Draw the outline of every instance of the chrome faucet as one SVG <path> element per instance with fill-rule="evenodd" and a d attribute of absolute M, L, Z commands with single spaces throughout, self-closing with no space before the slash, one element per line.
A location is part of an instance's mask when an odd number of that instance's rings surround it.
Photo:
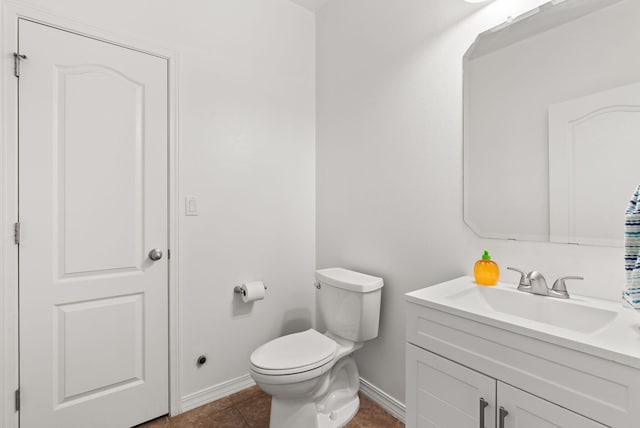
<path fill-rule="evenodd" d="M 528 274 L 518 269 L 510 267 L 506 268 L 518 272 L 522 275 L 521 276 L 518 286 L 518 290 L 528 292 L 539 295 L 566 299 L 571 298 L 566 287 L 565 280 L 571 279 L 582 280 L 585 278 L 579 276 L 569 276 L 558 278 L 550 289 L 548 288 L 546 280 L 540 272 L 536 271 L 529 272 Z"/>
<path fill-rule="evenodd" d="M 531 286 L 530 292 L 534 294 L 540 295 L 547 296 L 549 295 L 549 291 L 546 280 L 540 272 L 536 271 L 531 271 L 528 275 Z"/>

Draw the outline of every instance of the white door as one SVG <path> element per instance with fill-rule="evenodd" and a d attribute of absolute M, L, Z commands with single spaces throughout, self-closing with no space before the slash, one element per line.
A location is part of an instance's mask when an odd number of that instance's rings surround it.
<path fill-rule="evenodd" d="M 24 20 L 19 20 L 19 50 L 27 59 L 22 62 L 19 83 L 19 214 L 22 230 L 19 258 L 21 424 L 21 428 L 125 428 L 167 413 L 168 403 L 167 123 L 167 60 L 158 57 Z M 153 248 L 164 252 L 160 259 L 153 262 L 148 254 Z"/>
<path fill-rule="evenodd" d="M 407 415 L 407 428 L 476 428 L 480 427 L 495 428 L 496 380 L 487 376 L 407 343 L 407 409 L 411 411 Z"/>
<path fill-rule="evenodd" d="M 573 243 L 589 245 L 624 246 L 623 226 L 629 201 L 640 181 L 640 171 L 636 165 L 640 155 L 640 82 L 573 99 L 549 106 L 549 158 L 550 200 L 550 240 L 554 242 Z"/>
<path fill-rule="evenodd" d="M 497 417 L 499 428 L 602 428 L 606 426 L 561 407 L 498 381 L 497 389 L 499 405 Z M 502 411 L 503 416 L 499 415 Z"/>

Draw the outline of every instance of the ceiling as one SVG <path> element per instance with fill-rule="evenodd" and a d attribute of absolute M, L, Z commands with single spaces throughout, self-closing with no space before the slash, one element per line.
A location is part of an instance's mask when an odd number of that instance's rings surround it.
<path fill-rule="evenodd" d="M 290 0 L 293 2 L 313 12 L 315 12 L 319 9 L 326 3 L 329 1 L 327 0 Z"/>

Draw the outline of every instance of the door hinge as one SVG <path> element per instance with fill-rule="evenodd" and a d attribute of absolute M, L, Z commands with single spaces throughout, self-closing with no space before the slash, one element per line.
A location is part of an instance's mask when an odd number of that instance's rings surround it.
<path fill-rule="evenodd" d="M 19 245 L 20 244 L 21 236 L 21 224 L 20 222 L 16 222 L 15 224 L 14 222 L 14 241 L 16 245 Z"/>
<path fill-rule="evenodd" d="M 20 62 L 23 60 L 27 59 L 27 56 L 16 53 L 13 53 L 14 61 L 14 76 L 18 78 L 20 77 Z"/>
<path fill-rule="evenodd" d="M 20 389 L 17 389 L 15 392 L 15 411 L 20 411 L 21 403 L 20 398 Z"/>

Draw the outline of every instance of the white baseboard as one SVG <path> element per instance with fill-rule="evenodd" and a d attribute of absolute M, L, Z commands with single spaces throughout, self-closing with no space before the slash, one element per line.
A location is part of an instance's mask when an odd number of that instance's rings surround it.
<path fill-rule="evenodd" d="M 371 399 L 393 416 L 404 423 L 406 420 L 406 406 L 402 403 L 365 379 L 360 378 L 360 391 Z"/>
<path fill-rule="evenodd" d="M 214 401 L 255 385 L 255 383 L 248 373 L 237 378 L 215 385 L 185 396 L 182 399 L 182 412 L 184 412 Z M 406 406 L 402 403 L 365 379 L 360 378 L 360 391 L 367 396 L 400 421 L 405 422 L 406 410 Z"/>
<path fill-rule="evenodd" d="M 256 384 L 248 374 L 224 382 L 187 395 L 182 398 L 182 412 L 184 412 L 227 396 L 252 386 Z"/>

